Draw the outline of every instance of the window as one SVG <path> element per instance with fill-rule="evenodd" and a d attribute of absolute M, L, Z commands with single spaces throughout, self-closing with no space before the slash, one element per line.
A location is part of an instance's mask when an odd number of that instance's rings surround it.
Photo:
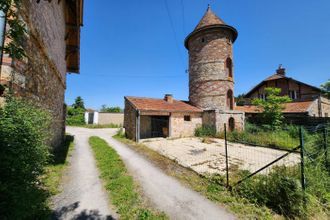
<path fill-rule="evenodd" d="M 229 122 L 229 131 L 233 131 L 235 128 L 235 121 L 233 117 L 230 117 L 229 120 L 228 124 Z"/>
<path fill-rule="evenodd" d="M 294 90 L 290 90 L 289 93 L 289 97 L 292 99 L 296 99 L 297 97 L 297 92 Z"/>
<path fill-rule="evenodd" d="M 231 58 L 228 57 L 226 60 L 226 68 L 227 76 L 231 78 L 233 77 L 232 66 L 232 62 Z"/>
<path fill-rule="evenodd" d="M 328 117 L 328 113 L 325 113 L 325 117 Z"/>
<path fill-rule="evenodd" d="M 266 100 L 266 95 L 264 94 L 259 94 L 259 97 L 257 98 L 264 100 Z"/>
<path fill-rule="evenodd" d="M 190 115 L 185 115 L 184 117 L 184 121 L 191 121 L 191 119 Z"/>
<path fill-rule="evenodd" d="M 233 110 L 234 101 L 233 98 L 233 94 L 232 90 L 228 90 L 227 95 L 227 105 L 231 111 L 232 110 Z"/>
<path fill-rule="evenodd" d="M 203 44 L 205 42 L 205 38 L 202 38 L 201 41 Z"/>

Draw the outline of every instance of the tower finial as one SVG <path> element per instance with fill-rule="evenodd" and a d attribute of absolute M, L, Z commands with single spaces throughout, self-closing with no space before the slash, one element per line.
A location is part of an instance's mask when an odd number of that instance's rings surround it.
<path fill-rule="evenodd" d="M 207 11 L 210 10 L 210 4 L 208 4 Z"/>

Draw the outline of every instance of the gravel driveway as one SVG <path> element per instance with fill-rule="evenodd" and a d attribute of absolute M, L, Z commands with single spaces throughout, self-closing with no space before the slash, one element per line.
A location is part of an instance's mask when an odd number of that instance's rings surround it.
<path fill-rule="evenodd" d="M 112 209 L 108 203 L 108 199 L 106 191 L 103 188 L 91 149 L 88 143 L 89 134 L 83 130 L 68 128 L 68 132 L 74 135 L 74 141 L 75 145 L 70 162 L 70 164 L 63 178 L 62 189 L 63 187 L 62 193 L 61 193 L 53 198 L 53 208 L 55 211 L 53 219 L 87 219 L 91 220 L 96 219 L 116 219 L 117 217 L 116 212 Z"/>
<path fill-rule="evenodd" d="M 74 135 L 77 142 L 76 151 L 80 151 L 80 148 L 84 148 L 82 153 L 73 155 L 73 160 L 79 160 L 78 177 L 75 184 L 80 186 L 83 185 L 87 188 L 97 185 L 99 189 L 96 195 L 90 195 L 88 191 L 77 189 L 74 185 L 67 187 L 73 191 L 65 191 L 69 194 L 63 197 L 69 197 L 71 202 L 79 200 L 70 198 L 71 197 L 81 198 L 81 203 L 90 210 L 97 204 L 98 209 L 102 215 L 108 215 L 112 213 L 104 201 L 106 196 L 102 192 L 99 180 L 95 181 L 95 175 L 98 175 L 95 169 L 94 161 L 86 158 L 83 154 L 91 155 L 90 149 L 87 146 L 88 137 L 93 136 L 98 136 L 106 140 L 117 152 L 120 155 L 132 176 L 137 180 L 142 188 L 143 192 L 154 206 L 161 211 L 164 211 L 171 219 L 204 220 L 235 219 L 235 217 L 223 208 L 213 203 L 194 191 L 184 186 L 174 178 L 167 176 L 164 172 L 137 153 L 125 145 L 113 139 L 112 136 L 116 133 L 116 129 L 87 129 L 83 128 L 69 127 L 67 129 L 68 133 Z M 91 179 L 86 177 L 85 172 L 91 168 L 88 167 L 93 167 L 94 173 L 92 180 L 83 184 L 80 178 Z M 77 176 L 73 172 L 72 176 Z M 88 174 L 88 176 L 93 174 Z M 65 203 L 69 204 L 70 202 Z"/>

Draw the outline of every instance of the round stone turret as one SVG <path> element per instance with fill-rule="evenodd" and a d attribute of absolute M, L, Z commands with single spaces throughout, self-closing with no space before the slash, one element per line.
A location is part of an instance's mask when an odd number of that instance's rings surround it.
<path fill-rule="evenodd" d="M 193 32 L 186 37 L 185 42 L 185 46 L 189 52 L 189 100 L 191 104 L 206 110 L 212 109 L 227 110 L 232 110 L 234 105 L 234 96 L 233 91 L 234 87 L 233 72 L 233 44 L 237 37 L 237 33 L 236 29 L 228 25 L 211 11 L 210 7 L 208 7 L 207 11 Z"/>

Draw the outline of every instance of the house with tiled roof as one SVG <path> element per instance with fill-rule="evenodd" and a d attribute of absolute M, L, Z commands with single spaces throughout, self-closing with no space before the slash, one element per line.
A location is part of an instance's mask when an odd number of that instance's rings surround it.
<path fill-rule="evenodd" d="M 283 104 L 283 111 L 284 115 L 288 117 L 292 116 L 309 117 L 330 117 L 330 101 L 327 97 L 323 95 L 321 89 L 303 82 L 299 81 L 287 76 L 285 69 L 280 66 L 276 71 L 276 73 L 271 75 L 251 89 L 245 96 L 245 106 L 237 106 L 236 109 L 245 112 L 247 117 L 253 116 L 262 112 L 263 111 L 255 106 L 250 105 L 251 101 L 252 100 L 257 98 L 264 99 L 266 98 L 265 88 L 269 87 L 280 88 L 282 96 L 287 95 L 292 99 L 292 102 Z"/>
<path fill-rule="evenodd" d="M 163 137 L 180 137 L 193 136 L 196 128 L 203 125 L 214 127 L 218 131 L 224 130 L 224 124 L 228 124 L 228 130 L 239 130 L 244 128 L 244 112 L 240 111 L 234 109 L 234 91 L 233 46 L 238 34 L 235 28 L 228 25 L 221 19 L 208 7 L 207 11 L 196 27 L 186 38 L 184 44 L 189 54 L 189 100 L 185 101 L 175 100 L 172 95 L 166 95 L 162 99 L 125 96 L 124 126 L 127 137 L 137 141 L 144 138 Z"/>

